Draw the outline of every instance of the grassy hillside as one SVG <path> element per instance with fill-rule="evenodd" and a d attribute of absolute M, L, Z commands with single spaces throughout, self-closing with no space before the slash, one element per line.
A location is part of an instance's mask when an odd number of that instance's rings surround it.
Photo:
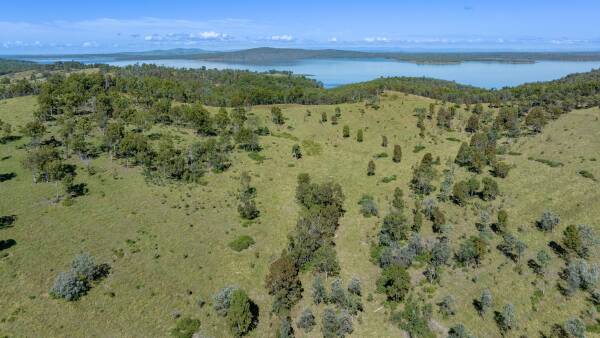
<path fill-rule="evenodd" d="M 312 179 L 319 182 L 331 179 L 341 184 L 345 195 L 345 212 L 334 240 L 344 282 L 355 276 L 362 281 L 364 309 L 354 321 L 353 337 L 398 337 L 403 333 L 388 317 L 403 305 L 389 304 L 374 288 L 381 269 L 370 261 L 370 253 L 395 188 L 402 187 L 408 207 L 413 207 L 415 196 L 408 192 L 413 168 L 427 152 L 440 159 L 439 173 L 453 160 L 461 144 L 470 137 L 462 131 L 470 114 L 460 107 L 452 131 L 443 131 L 426 119 L 426 136 L 420 139 L 414 108 L 427 108 L 433 100 L 396 93 L 382 95 L 378 110 L 366 108 L 364 103 L 342 104 L 339 125 L 321 122 L 322 111 L 331 116 L 336 106 L 280 105 L 287 120 L 282 127 L 270 123 L 270 106 L 253 106 L 250 117 L 271 129 L 271 135 L 261 137 L 263 161 L 250 158 L 246 152 L 234 151 L 231 168 L 223 173 L 206 175 L 200 184 L 169 183 L 161 186 L 145 182 L 140 167 L 126 168 L 120 160 L 110 161 L 104 153 L 87 164 L 74 158 L 69 161 L 78 167 L 75 181 L 85 183 L 90 191 L 69 206 L 53 202 L 55 187 L 53 183 L 33 183 L 31 173 L 21 166 L 28 137 L 0 144 L 0 174 L 15 173 L 1 183 L 0 215 L 15 215 L 15 222 L 0 231 L 0 239 L 12 239 L 17 243 L 1 251 L 0 266 L 0 334 L 10 336 L 72 336 L 151 337 L 168 336 L 179 314 L 199 319 L 202 333 L 217 337 L 229 337 L 226 321 L 215 313 L 210 304 L 212 295 L 226 285 L 241 286 L 260 307 L 259 324 L 249 337 L 274 337 L 278 320 L 270 312 L 272 299 L 263 287 L 269 266 L 287 245 L 287 236 L 295 226 L 299 209 L 295 199 L 296 178 L 299 173 L 310 173 Z M 573 111 L 550 123 L 541 134 L 506 142 L 501 157 L 514 167 L 507 178 L 498 180 L 501 196 L 492 202 L 473 200 L 465 209 L 449 202 L 439 203 L 453 229 L 447 234 L 454 250 L 465 235 L 476 235 L 480 210 L 488 208 L 494 216 L 501 207 L 510 215 L 509 229 L 528 245 L 519 265 L 509 260 L 495 248 L 501 237 L 493 234 L 489 253 L 478 268 L 464 268 L 454 265 L 444 268 L 439 285 L 424 282 L 422 263 L 410 269 L 414 295 L 434 305 L 431 327 L 440 335 L 456 323 L 463 323 L 469 332 L 480 337 L 500 337 L 491 312 L 480 318 L 471 303 L 487 287 L 494 293 L 494 310 L 500 311 L 505 303 L 515 304 L 518 326 L 508 336 L 535 336 L 589 308 L 584 291 L 566 299 L 555 286 L 564 264 L 547 246 L 550 239 L 559 242 L 567 224 L 588 224 L 600 231 L 600 183 L 577 173 L 583 169 L 600 179 L 600 108 Z M 58 272 L 67 269 L 74 256 L 83 251 L 92 253 L 99 262 L 107 262 L 113 267 L 110 275 L 75 303 L 51 298 L 48 292 Z M 242 170 L 252 175 L 260 217 L 250 222 L 239 219 L 236 195 Z M 34 96 L 0 101 L 0 119 L 16 127 L 30 121 L 37 102 Z M 302 272 L 303 298 L 290 312 L 294 322 L 305 306 L 313 308 L 318 325 L 308 336 L 319 337 L 323 305 L 313 306 L 310 294 L 312 273 Z M 144 133 L 163 138 L 170 134 L 181 147 L 198 137 L 190 129 L 156 125 Z M 545 278 L 539 278 L 525 264 L 540 248 L 548 249 L 552 258 Z M 561 222 L 556 231 L 546 235 L 535 228 L 535 222 L 545 209 L 560 214 Z M 357 202 L 364 193 L 373 196 L 379 208 L 379 217 L 362 217 Z M 435 304 L 451 293 L 457 302 L 456 315 L 445 318 Z M 250 235 L 257 243 L 238 253 L 227 245 L 241 235 Z M 402 145 L 403 156 L 400 164 L 391 161 L 393 144 Z M 434 239 L 430 221 L 425 221 L 421 232 L 424 239 Z M 299 143 L 305 156 L 298 160 L 291 157 L 292 146 Z M 366 176 L 367 164 L 372 158 L 376 164 L 375 176 Z M 473 176 L 462 168 L 456 168 L 456 181 Z M 355 141 L 357 129 L 364 130 L 364 143 Z M 352 137 L 342 138 L 343 125 L 349 125 Z M 554 168 L 534 159 L 561 162 Z M 600 257 L 595 250 L 589 260 L 600 264 Z M 389 146 L 381 147 L 381 135 L 387 135 Z M 383 179 L 395 175 L 396 179 L 384 184 Z M 384 151 L 389 157 L 373 158 Z M 296 329 L 296 336 L 305 336 L 304 331 Z M 200 308 L 199 299 L 208 303 Z M 434 184 L 439 187 L 440 174 Z"/>

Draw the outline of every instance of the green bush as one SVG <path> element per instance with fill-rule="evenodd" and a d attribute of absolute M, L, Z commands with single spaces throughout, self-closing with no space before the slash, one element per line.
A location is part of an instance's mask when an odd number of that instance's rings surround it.
<path fill-rule="evenodd" d="M 244 250 L 255 244 L 255 242 L 253 238 L 247 235 L 242 235 L 229 243 L 228 246 L 235 251 L 239 252 Z"/>
<path fill-rule="evenodd" d="M 178 320 L 175 327 L 170 332 L 171 336 L 178 338 L 192 338 L 193 334 L 197 332 L 200 327 L 200 320 L 196 319 L 193 319 L 189 317 L 183 317 Z"/>

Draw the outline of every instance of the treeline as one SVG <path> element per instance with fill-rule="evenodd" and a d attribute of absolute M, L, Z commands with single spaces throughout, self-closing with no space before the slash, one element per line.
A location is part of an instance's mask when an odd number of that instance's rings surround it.
<path fill-rule="evenodd" d="M 93 67 L 97 65 L 86 65 L 82 63 L 78 62 L 71 61 L 63 62 L 57 62 L 50 64 L 42 64 L 34 62 L 21 60 L 0 59 L 0 76 L 3 75 L 15 73 L 32 70 L 41 71 L 57 71 L 61 70 L 68 71 Z"/>

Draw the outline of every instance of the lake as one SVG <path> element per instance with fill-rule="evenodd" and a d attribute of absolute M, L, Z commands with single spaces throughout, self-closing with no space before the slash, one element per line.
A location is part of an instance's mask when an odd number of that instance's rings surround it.
<path fill-rule="evenodd" d="M 371 59 L 364 60 L 358 59 L 317 59 L 305 60 L 285 65 L 258 65 L 236 64 L 181 59 L 171 60 L 119 61 L 85 59 L 80 61 L 87 63 L 101 62 L 117 66 L 122 66 L 139 63 L 149 63 L 173 67 L 188 68 L 245 69 L 262 72 L 272 70 L 291 71 L 297 74 L 303 74 L 322 82 L 324 86 L 329 88 L 346 84 L 371 80 L 383 76 L 400 76 L 427 77 L 455 81 L 459 83 L 488 88 L 499 88 L 507 86 L 514 86 L 529 82 L 546 81 L 560 78 L 568 74 L 579 72 L 586 72 L 596 68 L 600 68 L 600 62 L 542 61 L 531 64 L 490 63 L 480 62 L 464 62 L 460 64 L 454 64 L 434 65 Z M 58 61 L 49 59 L 33 61 L 43 62 Z"/>

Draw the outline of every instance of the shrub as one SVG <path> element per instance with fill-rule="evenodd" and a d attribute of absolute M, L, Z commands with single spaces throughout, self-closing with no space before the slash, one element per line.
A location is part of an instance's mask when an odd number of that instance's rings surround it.
<path fill-rule="evenodd" d="M 276 106 L 273 106 L 271 109 L 271 118 L 273 123 L 279 125 L 285 124 L 284 123 L 284 117 L 281 108 Z"/>
<path fill-rule="evenodd" d="M 237 238 L 229 243 L 228 246 L 233 250 L 239 252 L 244 250 L 255 244 L 255 242 L 253 238 L 247 235 L 242 235 Z"/>
<path fill-rule="evenodd" d="M 402 189 L 398 187 L 396 187 L 394 191 L 392 202 L 392 207 L 396 209 L 398 212 L 402 212 L 404 208 L 405 204 L 404 203 L 403 196 L 404 194 Z"/>
<path fill-rule="evenodd" d="M 517 263 L 519 261 L 526 248 L 526 244 L 517 239 L 514 235 L 508 233 L 503 235 L 503 241 L 498 245 L 498 249 L 508 257 Z"/>
<path fill-rule="evenodd" d="M 447 264 L 451 256 L 451 252 L 448 241 L 447 237 L 442 237 L 436 241 L 431 250 L 431 262 L 433 266 L 441 266 Z"/>
<path fill-rule="evenodd" d="M 178 319 L 175 327 L 170 331 L 170 335 L 177 338 L 190 338 L 199 330 L 200 326 L 200 320 L 196 319 L 193 319 L 189 317 L 183 317 Z"/>
<path fill-rule="evenodd" d="M 292 155 L 295 159 L 299 159 L 302 158 L 302 154 L 300 146 L 298 144 L 294 144 L 292 148 Z"/>
<path fill-rule="evenodd" d="M 342 311 L 336 315 L 335 311 L 330 308 L 326 308 L 323 313 L 322 324 L 322 333 L 324 338 L 342 338 L 349 334 L 353 332 L 353 329 L 351 317 L 346 311 Z"/>
<path fill-rule="evenodd" d="M 573 293 L 579 289 L 586 290 L 592 290 L 598 282 L 600 273 L 600 269 L 595 265 L 590 266 L 586 260 L 582 259 L 577 259 L 569 262 L 565 270 L 564 274 L 567 284 L 567 292 Z"/>
<path fill-rule="evenodd" d="M 410 290 L 411 284 L 410 276 L 405 269 L 397 265 L 391 265 L 383 270 L 381 275 L 377 281 L 377 291 L 381 293 L 385 293 L 388 299 L 394 301 L 402 301 Z"/>
<path fill-rule="evenodd" d="M 311 332 L 316 324 L 315 317 L 310 309 L 305 309 L 302 313 L 298 319 L 296 323 L 297 327 L 303 329 L 306 333 Z"/>
<path fill-rule="evenodd" d="M 91 287 L 92 282 L 104 277 L 110 272 L 110 266 L 107 264 L 96 265 L 95 260 L 88 252 L 76 255 L 69 271 L 59 273 L 49 293 L 58 298 L 63 298 L 69 301 L 73 301 L 78 299 L 88 291 Z"/>
<path fill-rule="evenodd" d="M 89 282 L 84 278 L 80 278 L 74 271 L 68 271 L 59 273 L 50 292 L 54 297 L 63 298 L 69 301 L 74 301 L 78 299 L 83 295 L 90 289 Z"/>
<path fill-rule="evenodd" d="M 273 311 L 277 313 L 288 310 L 301 298 L 302 286 L 298 276 L 298 270 L 292 258 L 288 255 L 283 255 L 272 263 L 269 268 L 269 273 L 266 279 L 266 287 L 269 294 L 274 296 Z"/>
<path fill-rule="evenodd" d="M 363 195 L 359 201 L 358 203 L 361 207 L 360 211 L 363 216 L 366 217 L 376 216 L 378 215 L 378 211 L 377 206 L 372 196 L 368 195 Z"/>
<path fill-rule="evenodd" d="M 467 184 L 465 181 L 462 181 L 455 183 L 452 192 L 453 201 L 459 205 L 464 206 L 466 203 L 468 199 L 469 195 L 469 189 Z"/>

